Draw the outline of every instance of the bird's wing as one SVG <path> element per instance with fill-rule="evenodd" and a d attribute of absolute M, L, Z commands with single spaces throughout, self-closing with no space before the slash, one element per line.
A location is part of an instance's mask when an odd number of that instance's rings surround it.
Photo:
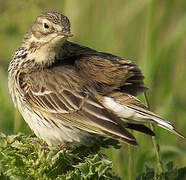
<path fill-rule="evenodd" d="M 79 75 L 72 66 L 62 66 L 60 67 L 56 67 L 49 69 L 44 69 L 38 73 L 37 71 L 24 75 L 23 73 L 20 83 L 24 96 L 26 100 L 29 104 L 33 111 L 43 117 L 48 121 L 58 122 L 61 121 L 61 123 L 67 126 L 74 127 L 90 132 L 115 138 L 126 142 L 133 145 L 137 145 L 135 138 L 124 128 L 116 121 L 114 115 L 105 109 L 105 107 L 99 102 L 98 98 L 93 92 L 86 90 L 84 86 L 86 83 Z"/>
<path fill-rule="evenodd" d="M 96 90 L 103 94 L 110 92 L 115 89 L 134 95 L 136 95 L 141 92 L 144 92 L 147 88 L 144 87 L 144 77 L 141 71 L 137 65 L 133 62 L 111 54 L 106 53 L 98 52 L 90 48 L 73 43 L 67 41 L 63 46 L 64 50 L 60 52 L 65 52 L 61 56 L 61 62 L 65 64 L 74 64 L 76 68 L 79 72 L 82 77 L 88 79 L 90 84 L 92 83 Z"/>
<path fill-rule="evenodd" d="M 107 93 L 112 91 L 116 89 L 124 91 L 134 95 L 135 95 L 139 92 L 147 90 L 144 86 L 143 80 L 144 78 L 140 70 L 137 66 L 136 64 L 129 60 L 125 60 L 118 57 L 113 56 L 111 55 L 101 54 L 99 55 L 85 55 L 81 57 L 75 62 L 76 66 L 80 73 L 82 77 L 88 77 L 90 81 L 91 82 L 95 83 L 97 86 L 97 90 L 101 92 L 102 93 Z"/>
<path fill-rule="evenodd" d="M 153 123 L 178 135 L 182 137 L 183 137 L 183 135 L 179 133 L 171 123 L 162 118 L 158 116 L 152 112 L 143 104 L 135 97 L 131 95 L 125 93 L 117 92 L 113 92 L 104 97 L 102 97 L 102 101 L 105 107 L 115 114 L 115 115 L 119 117 L 126 123 L 126 122 L 129 123 L 129 127 L 129 129 L 131 125 L 130 124 L 132 124 L 132 128 L 130 129 L 134 129 L 136 128 L 135 124 L 138 124 Z M 141 127 L 140 126 L 136 127 L 141 129 Z M 144 130 L 143 127 L 142 130 Z"/>

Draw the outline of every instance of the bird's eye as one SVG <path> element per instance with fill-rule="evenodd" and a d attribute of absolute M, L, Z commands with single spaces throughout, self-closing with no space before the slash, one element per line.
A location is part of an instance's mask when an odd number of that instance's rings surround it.
<path fill-rule="evenodd" d="M 43 24 L 43 25 L 45 29 L 48 29 L 49 27 L 50 26 L 46 23 Z"/>

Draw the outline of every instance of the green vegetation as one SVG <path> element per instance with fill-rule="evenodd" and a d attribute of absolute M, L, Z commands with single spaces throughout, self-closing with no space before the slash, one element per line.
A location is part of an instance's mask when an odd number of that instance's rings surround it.
<path fill-rule="evenodd" d="M 74 36 L 71 40 L 78 43 L 98 50 L 107 52 L 136 61 L 144 72 L 146 85 L 149 87 L 148 96 L 152 110 L 166 119 L 174 123 L 177 128 L 185 135 L 186 129 L 186 88 L 185 81 L 186 73 L 185 69 L 186 63 L 186 51 L 185 47 L 186 37 L 186 0 L 119 0 L 104 0 L 100 1 L 96 0 L 83 0 L 79 1 L 67 0 L 55 0 L 51 1 L 41 0 L 26 1 L 22 0 L 17 1 L 7 0 L 0 0 L 0 23 L 1 21 L 0 34 L 0 131 L 6 134 L 11 134 L 21 132 L 28 134 L 31 133 L 29 129 L 18 112 L 14 108 L 8 94 L 7 83 L 7 67 L 15 50 L 20 46 L 23 36 L 38 15 L 43 11 L 54 10 L 61 12 L 68 16 L 71 21 L 72 27 L 72 32 Z M 155 150 L 151 138 L 142 134 L 135 134 L 139 143 L 139 147 L 130 147 L 124 144 L 120 150 L 110 148 L 103 150 L 113 162 L 113 166 L 118 175 L 127 180 L 134 179 L 145 170 L 145 165 L 154 169 L 157 174 L 161 173 L 156 159 Z M 186 141 L 160 128 L 156 129 L 157 138 L 160 144 L 163 166 L 166 172 L 166 165 L 169 161 L 173 161 L 175 166 L 179 168 L 186 166 Z M 141 95 L 139 98 L 144 99 Z"/>
<path fill-rule="evenodd" d="M 122 180 L 113 171 L 113 165 L 111 161 L 102 153 L 100 153 L 100 148 L 107 148 L 112 146 L 117 149 L 121 147 L 120 146 L 117 141 L 105 138 L 101 138 L 97 140 L 96 144 L 92 146 L 88 147 L 84 146 L 74 147 L 68 147 L 61 149 L 58 147 L 48 147 L 44 141 L 38 139 L 34 136 L 26 136 L 20 133 L 16 135 L 6 136 L 4 134 L 0 134 L 0 179 L 5 180 L 13 179 L 14 180 L 26 179 L 30 180 L 34 179 L 43 180 L 110 180 Z M 178 169 L 173 167 L 173 162 L 169 162 L 166 166 L 166 170 L 162 173 L 158 174 L 154 168 L 150 168 L 146 165 L 146 172 L 138 176 L 135 180 L 148 180 L 156 178 L 156 179 L 161 180 L 167 179 L 170 180 L 181 180 L 186 178 L 186 167 Z"/>
<path fill-rule="evenodd" d="M 100 147 L 107 147 L 112 145 L 117 148 L 119 147 L 117 141 L 111 140 L 101 138 L 94 146 L 90 147 L 81 146 L 76 148 L 72 147 L 65 148 L 60 150 L 58 147 L 49 147 L 42 141 L 35 137 L 29 136 L 25 136 L 21 134 L 8 136 L 6 137 L 3 133 L 0 136 L 0 179 L 19 179 L 29 179 L 48 180 L 52 179 L 61 180 L 92 180 L 96 179 L 103 180 L 120 180 L 120 178 L 115 175 L 112 169 L 112 163 L 106 156 L 101 153 L 99 153 Z"/>

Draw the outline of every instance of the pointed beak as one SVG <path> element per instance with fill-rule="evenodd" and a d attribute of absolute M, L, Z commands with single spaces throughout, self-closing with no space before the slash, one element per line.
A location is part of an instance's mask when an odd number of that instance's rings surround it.
<path fill-rule="evenodd" d="M 72 37 L 74 35 L 70 33 L 62 32 L 63 35 L 67 37 Z"/>
<path fill-rule="evenodd" d="M 61 35 L 68 38 L 68 37 L 72 37 L 74 35 L 69 32 L 58 32 L 58 35 Z"/>

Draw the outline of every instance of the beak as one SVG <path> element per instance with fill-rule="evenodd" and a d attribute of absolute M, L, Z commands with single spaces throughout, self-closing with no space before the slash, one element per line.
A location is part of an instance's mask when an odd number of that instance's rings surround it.
<path fill-rule="evenodd" d="M 74 35 L 69 32 L 60 32 L 57 34 L 62 35 L 66 37 L 72 37 Z"/>
<path fill-rule="evenodd" d="M 73 35 L 74 34 L 68 33 L 63 32 L 63 35 L 67 37 L 72 37 Z"/>

